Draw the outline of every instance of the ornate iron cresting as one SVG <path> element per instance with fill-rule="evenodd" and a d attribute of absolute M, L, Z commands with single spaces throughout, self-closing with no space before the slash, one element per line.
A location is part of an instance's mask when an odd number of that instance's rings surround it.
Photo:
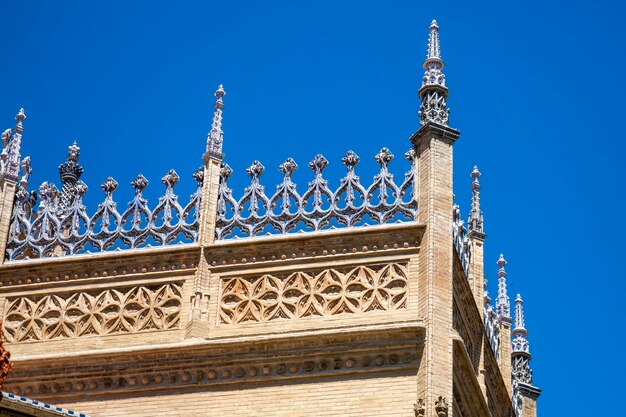
<path fill-rule="evenodd" d="M 17 189 L 9 239 L 7 244 L 6 259 L 13 260 L 106 251 L 117 248 L 135 248 L 151 245 L 166 245 L 178 242 L 196 242 L 199 226 L 200 203 L 203 178 L 203 169 L 198 169 L 193 175 L 198 187 L 184 207 L 180 204 L 174 189 L 180 178 L 174 170 L 170 170 L 162 179 L 166 193 L 159 198 L 158 204 L 151 210 L 143 193 L 149 182 L 141 173 L 131 184 L 135 191 L 135 196 L 128 204 L 127 210 L 120 213 L 112 196 L 119 184 L 110 176 L 101 186 L 105 194 L 104 200 L 90 217 L 83 202 L 83 197 L 87 191 L 87 186 L 78 178 L 83 169 L 78 164 L 78 148 L 75 144 L 70 147 L 67 162 L 60 166 L 63 187 L 60 192 L 54 184 L 45 182 L 39 187 L 40 203 L 36 209 L 37 192 L 27 190 L 30 171 L 29 159 L 22 167 L 24 175 Z"/>
<path fill-rule="evenodd" d="M 355 172 L 355 168 L 360 159 L 354 152 L 350 151 L 341 159 L 347 170 L 336 191 L 331 190 L 322 174 L 329 162 L 319 153 L 309 164 L 314 173 L 314 177 L 303 194 L 299 193 L 291 178 L 298 165 L 289 157 L 279 168 L 284 177 L 282 183 L 278 185 L 274 194 L 268 198 L 259 179 L 265 168 L 259 161 L 255 161 L 247 170 L 252 182 L 244 191 L 243 196 L 237 201 L 227 183 L 232 171 L 226 163 L 222 167 L 218 201 L 218 217 L 216 227 L 216 236 L 217 240 L 245 236 L 256 236 L 263 233 L 277 232 L 283 234 L 294 231 L 314 231 L 339 226 L 350 227 L 366 225 L 368 221 L 375 224 L 382 224 L 396 220 L 401 221 L 414 221 L 417 209 L 414 193 L 414 171 L 412 167 L 407 171 L 402 184 L 398 186 L 388 168 L 394 154 L 384 148 L 374 157 L 380 166 L 380 170 L 369 187 L 364 187 Z M 412 166 L 415 152 L 412 148 L 404 155 Z"/>
<path fill-rule="evenodd" d="M 469 271 L 471 251 L 470 248 L 470 241 L 467 235 L 467 230 L 461 216 L 459 205 L 454 205 L 453 208 L 453 231 L 452 229 L 454 245 L 466 275 L 469 279 Z"/>
<path fill-rule="evenodd" d="M 466 275 L 469 279 L 471 252 L 471 248 L 470 241 L 472 234 L 477 234 L 482 235 L 483 229 L 483 215 L 480 209 L 478 190 L 480 189 L 477 178 L 481 175 L 475 166 L 470 176 L 473 180 L 472 187 L 472 208 L 470 212 L 468 221 L 471 232 L 469 236 L 465 224 L 461 219 L 461 214 L 459 206 L 455 204 L 453 207 L 453 228 L 452 232 L 453 236 L 454 246 Z M 486 291 L 484 291 L 484 304 L 483 306 L 485 330 L 494 355 L 498 358 L 499 352 L 499 344 L 501 343 L 499 330 L 500 326 L 500 320 L 510 320 L 508 301 L 506 294 L 506 273 L 504 269 L 506 262 L 501 254 L 498 264 L 501 267 L 498 273 L 499 279 L 499 286 L 498 297 L 496 301 L 496 309 L 491 304 L 491 299 Z"/>
<path fill-rule="evenodd" d="M 496 313 L 491 305 L 491 299 L 488 294 L 488 291 L 484 291 L 484 304 L 483 308 L 484 316 L 484 322 L 486 333 L 492 350 L 497 360 L 499 356 L 499 349 L 500 339 L 498 318 Z"/>

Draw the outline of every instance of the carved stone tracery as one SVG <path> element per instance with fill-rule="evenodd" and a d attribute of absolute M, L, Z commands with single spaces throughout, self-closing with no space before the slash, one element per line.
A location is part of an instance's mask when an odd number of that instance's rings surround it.
<path fill-rule="evenodd" d="M 177 328 L 180 320 L 181 304 L 181 285 L 176 283 L 157 286 L 140 286 L 119 290 L 113 289 L 96 292 L 80 292 L 63 295 L 46 295 L 40 298 L 19 297 L 9 301 L 4 317 L 4 334 L 8 342 L 47 340 L 61 338 L 72 338 L 90 335 L 102 335 L 137 332 L 151 330 L 163 330 Z"/>
<path fill-rule="evenodd" d="M 220 322 L 226 324 L 249 322 L 263 322 L 278 319 L 289 319 L 316 316 L 325 316 L 346 313 L 357 313 L 378 310 L 393 310 L 406 308 L 407 296 L 407 263 L 384 264 L 312 271 L 302 271 L 263 275 L 252 277 L 239 277 L 223 279 L 221 284 L 220 311 Z"/>

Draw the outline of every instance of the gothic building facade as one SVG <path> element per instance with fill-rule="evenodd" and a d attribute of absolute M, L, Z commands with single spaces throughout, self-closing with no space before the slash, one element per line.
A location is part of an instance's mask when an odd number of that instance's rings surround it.
<path fill-rule="evenodd" d="M 143 195 L 149 181 L 140 174 L 131 184 L 135 197 L 125 206 L 115 202 L 116 181 L 110 176 L 101 186 L 105 199 L 92 210 L 82 203 L 88 187 L 83 183 L 77 143 L 69 147 L 66 161 L 60 165 L 60 187 L 48 181 L 34 190 L 29 186 L 30 158 L 20 156 L 25 115 L 20 109 L 15 128 L 4 131 L 0 170 L 0 303 L 5 346 L 12 354 L 13 370 L 6 379 L 0 415 L 175 416 L 453 416 L 534 417 L 540 390 L 533 385 L 521 295 L 516 296 L 513 310 L 507 293 L 505 257 L 498 258 L 498 293 L 493 306 L 485 288 L 483 257 L 485 240 L 478 168 L 471 172 L 472 199 L 467 222 L 462 221 L 460 208 L 454 204 L 452 177 L 453 148 L 460 132 L 449 125 L 448 94 L 439 45 L 439 28 L 432 21 L 421 89 L 420 126 L 407 143 L 406 161 L 398 161 L 387 147 L 374 156 L 380 171 L 368 182 L 357 175 L 360 158 L 350 150 L 341 160 L 347 172 L 335 187 L 323 175 L 328 162 L 321 154 L 308 163 L 312 180 L 302 188 L 291 179 L 299 164 L 289 157 L 279 168 L 284 177 L 273 194 L 262 186 L 263 165 L 257 160 L 247 170 L 251 183 L 240 193 L 228 188 L 232 172 L 222 155 L 224 88 L 217 88 L 214 117 L 201 167 L 193 175 L 197 190 L 186 200 L 175 193 L 179 177 L 172 169 L 162 179 L 164 194 L 152 204 Z"/>

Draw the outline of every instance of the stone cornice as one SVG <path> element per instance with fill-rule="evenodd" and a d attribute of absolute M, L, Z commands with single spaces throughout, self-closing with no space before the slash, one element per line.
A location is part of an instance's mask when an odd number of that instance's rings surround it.
<path fill-rule="evenodd" d="M 434 122 L 428 122 L 410 137 L 410 141 L 418 149 L 425 141 L 435 137 L 439 138 L 451 144 L 455 142 L 460 135 L 460 131 Z"/>
<path fill-rule="evenodd" d="M 361 373 L 377 373 L 418 367 L 424 338 L 424 326 L 420 321 L 373 326 L 348 327 L 339 331 L 309 331 L 286 335 L 239 338 L 187 342 L 174 345 L 112 350 L 78 356 L 62 355 L 31 357 L 27 361 L 16 358 L 16 372 L 7 385 L 7 389 L 20 394 L 58 402 L 60 397 L 71 397 L 130 391 L 146 391 L 189 388 L 200 386 L 250 382 L 261 382 L 273 379 L 291 379 Z M 102 366 L 101 358 L 106 358 L 106 371 Z"/>
<path fill-rule="evenodd" d="M 360 338 L 364 335 L 371 337 L 382 334 L 400 334 L 404 332 L 419 334 L 423 334 L 425 329 L 423 320 L 405 320 L 401 321 L 393 321 L 383 324 L 365 324 L 355 325 L 348 322 L 342 326 L 326 328 L 315 328 L 308 330 L 297 330 L 271 334 L 260 334 L 217 338 L 213 337 L 205 339 L 201 338 L 188 339 L 177 342 L 168 343 L 100 349 L 96 351 L 64 352 L 55 351 L 50 353 L 24 356 L 17 354 L 12 356 L 12 361 L 21 363 L 21 367 L 37 367 L 41 361 L 50 362 L 57 362 L 61 364 L 92 363 L 96 359 L 105 357 L 110 361 L 127 361 L 129 357 L 143 356 L 141 357 L 180 354 L 184 353 L 203 355 L 210 351 L 219 350 L 233 351 L 238 347 L 262 346 L 274 344 L 288 343 L 296 339 L 304 342 L 317 343 L 329 338 L 337 338 L 341 339 Z"/>
<path fill-rule="evenodd" d="M 126 280 L 133 276 L 141 277 L 160 276 L 165 273 L 170 276 L 176 276 L 194 271 L 200 258 L 200 247 L 196 245 L 180 245 L 180 246 L 145 248 L 141 249 L 98 253 L 94 254 L 67 256 L 62 257 L 9 262 L 0 266 L 0 293 L 14 292 L 16 286 L 29 291 L 35 288 L 76 281 L 113 280 L 117 278 Z"/>
<path fill-rule="evenodd" d="M 292 234 L 226 240 L 205 246 L 206 259 L 212 268 L 239 268 L 244 264 L 271 262 L 301 262 L 314 261 L 324 256 L 348 256 L 377 251 L 383 254 L 401 253 L 414 251 L 418 246 L 426 226 L 415 222 L 400 223 Z M 140 279 L 160 275 L 178 276 L 194 272 L 200 259 L 201 247 L 195 243 L 183 245 L 156 247 L 27 260 L 13 261 L 0 265 L 0 293 L 13 292 L 16 286 L 23 286 L 24 290 L 77 281 L 111 280 L 133 277 Z"/>
<path fill-rule="evenodd" d="M 484 233 L 473 230 L 470 230 L 467 236 L 468 236 L 469 239 L 474 239 L 478 240 L 483 241 L 486 239 L 487 235 Z"/>
<path fill-rule="evenodd" d="M 236 239 L 220 240 L 206 247 L 214 249 L 252 246 L 257 247 L 264 244 L 275 245 L 279 245 L 282 243 L 292 244 L 300 242 L 323 241 L 330 238 L 342 238 L 348 241 L 359 241 L 369 236 L 383 235 L 387 233 L 396 233 L 400 231 L 412 230 L 417 231 L 427 226 L 414 221 L 409 222 L 393 223 L 369 226 L 364 226 L 307 232 L 242 238 Z"/>
<path fill-rule="evenodd" d="M 542 391 L 542 390 L 537 387 L 523 383 L 519 383 L 518 385 L 518 389 L 521 395 L 532 399 L 535 400 L 539 397 Z"/>
<path fill-rule="evenodd" d="M 357 256 L 378 256 L 401 255 L 415 252 L 418 248 L 426 226 L 413 222 L 407 223 L 327 231 L 223 241 L 205 248 L 205 255 L 208 263 L 212 269 L 226 270 L 265 265 L 274 262 L 302 265 L 304 263 L 314 263 L 325 257 L 332 257 L 342 259 Z"/>

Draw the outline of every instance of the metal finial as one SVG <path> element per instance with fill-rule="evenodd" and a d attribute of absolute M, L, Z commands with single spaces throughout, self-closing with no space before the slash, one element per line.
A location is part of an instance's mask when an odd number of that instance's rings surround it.
<path fill-rule="evenodd" d="M 213 118 L 211 131 L 209 133 L 207 139 L 207 149 L 204 157 L 212 156 L 218 158 L 223 158 L 222 149 L 223 140 L 222 121 L 222 112 L 224 107 L 223 98 L 226 94 L 222 84 L 221 83 L 215 93 L 216 101 L 214 107 L 215 109 Z"/>
<path fill-rule="evenodd" d="M 83 167 L 78 164 L 80 149 L 75 140 L 68 148 L 67 158 L 65 162 L 59 165 L 59 171 L 61 178 L 61 182 L 64 184 L 68 183 L 72 185 L 76 183 L 84 171 Z M 69 190 L 65 187 L 62 189 L 66 192 Z"/>
<path fill-rule="evenodd" d="M 68 153 L 67 160 L 70 160 L 77 161 L 80 153 L 80 149 L 78 146 L 76 141 L 74 140 L 72 146 L 71 144 L 68 148 Z"/>
<path fill-rule="evenodd" d="M 24 108 L 20 108 L 19 112 L 18 113 L 15 117 L 17 123 L 15 128 L 15 132 L 19 134 L 23 133 L 23 128 L 22 124 L 23 122 L 26 118 L 26 116 L 24 112 Z"/>
<path fill-rule="evenodd" d="M 498 274 L 499 277 L 504 276 L 506 276 L 506 272 L 504 268 L 507 263 L 502 253 L 501 253 L 497 262 L 497 264 L 500 268 Z"/>
<path fill-rule="evenodd" d="M 496 299 L 496 313 L 500 319 L 506 319 L 510 320 L 510 300 L 507 294 L 507 287 L 506 278 L 507 274 L 504 268 L 507 262 L 504 257 L 501 253 L 497 263 L 500 268 L 498 272 L 498 295 Z"/>
<path fill-rule="evenodd" d="M 478 179 L 481 175 L 481 174 L 476 165 L 475 165 L 470 175 L 470 176 L 473 180 L 472 187 L 472 189 L 477 191 L 480 189 L 480 185 Z"/>

